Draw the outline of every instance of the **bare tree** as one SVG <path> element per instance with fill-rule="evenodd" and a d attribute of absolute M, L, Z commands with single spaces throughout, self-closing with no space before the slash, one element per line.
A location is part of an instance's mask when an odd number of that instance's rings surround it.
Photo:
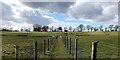
<path fill-rule="evenodd" d="M 23 29 L 20 30 L 23 31 Z"/>
<path fill-rule="evenodd" d="M 94 28 L 91 26 L 90 30 L 91 28 L 91 32 L 92 32 Z"/>
<path fill-rule="evenodd" d="M 51 28 L 53 33 L 54 27 L 53 25 Z"/>
<path fill-rule="evenodd" d="M 79 25 L 80 31 L 81 33 L 85 28 L 86 27 L 82 24 Z"/>
<path fill-rule="evenodd" d="M 69 29 L 71 33 L 72 30 L 72 27 L 70 25 Z"/>
<path fill-rule="evenodd" d="M 78 33 L 80 30 L 80 29 L 81 28 L 77 27 L 73 30 L 75 31 L 75 29 Z"/>
<path fill-rule="evenodd" d="M 49 27 L 49 28 L 52 33 L 52 27 Z"/>
<path fill-rule="evenodd" d="M 105 32 L 108 32 L 108 28 L 106 26 L 105 28 Z"/>
<path fill-rule="evenodd" d="M 88 33 L 89 31 L 91 28 L 91 27 L 92 26 L 88 25 L 85 27 L 88 29 Z"/>
<path fill-rule="evenodd" d="M 39 24 L 38 26 L 38 24 L 34 24 L 33 27 L 33 31 L 38 31 Z"/>
<path fill-rule="evenodd" d="M 11 27 L 10 29 L 11 33 L 13 30 Z"/>
<path fill-rule="evenodd" d="M 64 32 L 68 32 L 68 27 L 64 27 Z"/>
<path fill-rule="evenodd" d="M 110 25 L 108 28 L 112 31 L 113 31 L 113 26 L 115 25 Z"/>
<path fill-rule="evenodd" d="M 94 31 L 98 31 L 98 27 L 94 27 Z"/>
<path fill-rule="evenodd" d="M 62 33 L 62 27 L 58 27 L 58 31 L 59 29 Z"/>
<path fill-rule="evenodd" d="M 73 32 L 75 32 L 75 29 L 73 29 Z"/>
<path fill-rule="evenodd" d="M 114 27 L 115 31 L 119 31 L 118 30 L 120 26 L 119 25 L 115 25 Z"/>
<path fill-rule="evenodd" d="M 40 33 L 42 30 L 42 25 L 38 25 L 37 28 L 37 29 Z"/>
<path fill-rule="evenodd" d="M 99 27 L 100 31 L 103 31 L 103 25 L 102 25 Z"/>
<path fill-rule="evenodd" d="M 42 28 L 44 32 L 47 32 L 49 28 L 48 26 L 43 26 Z"/>

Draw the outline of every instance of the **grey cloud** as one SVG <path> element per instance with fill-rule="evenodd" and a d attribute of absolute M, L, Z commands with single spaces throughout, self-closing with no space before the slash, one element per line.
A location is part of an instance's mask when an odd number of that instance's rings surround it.
<path fill-rule="evenodd" d="M 120 23 L 120 1 L 118 4 L 118 13 L 119 25 Z"/>
<path fill-rule="evenodd" d="M 116 18 L 114 15 L 102 15 L 96 18 L 94 18 L 95 21 L 100 22 L 109 22 Z"/>
<path fill-rule="evenodd" d="M 112 3 L 94 3 L 90 2 L 92 3 L 88 2 L 90 3 L 83 3 L 78 5 L 74 5 L 72 9 L 71 7 L 68 13 L 70 17 L 77 19 L 87 19 L 97 22 L 102 22 L 109 21 L 107 22 L 111 21 L 116 18 L 115 15 L 117 15 L 117 11 L 118 11 L 116 6 L 118 6 L 114 3 L 111 4 L 113 5 L 109 5 Z M 110 8 L 105 12 L 109 12 L 106 14 L 103 12 L 104 10 L 105 9 L 108 7 L 110 7 L 110 6 L 114 6 Z M 104 9 L 103 6 L 105 7 Z"/>
<path fill-rule="evenodd" d="M 38 8 L 43 9 L 47 10 L 46 9 L 52 12 L 65 13 L 66 13 L 69 7 L 75 3 L 73 2 L 24 2 L 22 3 L 33 8 Z"/>
<path fill-rule="evenodd" d="M 39 12 L 32 10 L 34 11 L 29 11 L 25 10 L 19 13 L 21 13 L 21 16 L 24 20 L 25 21 L 28 23 L 34 24 L 47 25 L 50 23 L 50 19 L 48 18 L 43 17 Z"/>
<path fill-rule="evenodd" d="M 72 7 L 74 8 L 71 8 L 69 12 L 71 16 L 77 19 L 82 18 L 90 19 L 103 14 L 102 11 L 103 13 L 103 9 L 100 4 L 90 3 L 82 3 L 82 4 L 75 6 Z"/>
<path fill-rule="evenodd" d="M 14 19 L 12 15 L 13 15 L 12 9 L 10 5 L 0 2 L 0 3 L 2 6 L 1 5 L 0 10 L 2 10 L 2 13 L 0 15 L 1 18 L 0 19 L 3 20 L 13 20 Z"/>

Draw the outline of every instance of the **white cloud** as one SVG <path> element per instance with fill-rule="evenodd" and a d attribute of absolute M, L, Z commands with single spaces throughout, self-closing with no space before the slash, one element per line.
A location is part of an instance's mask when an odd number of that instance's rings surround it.
<path fill-rule="evenodd" d="M 55 23 L 54 22 L 48 25 L 48 26 L 52 27 L 53 26 L 57 28 L 58 27 L 68 27 L 73 26 L 71 27 L 75 28 L 80 24 L 78 23 L 70 22 L 58 21 L 59 22 Z"/>
<path fill-rule="evenodd" d="M 54 18 L 45 17 L 45 15 L 42 15 L 42 13 L 43 11 L 38 9 L 34 9 L 27 6 L 22 5 L 24 4 L 19 3 L 18 5 L 15 3 L 16 4 L 12 3 L 8 3 L 0 2 L 1 5 L 2 3 L 2 7 L 0 7 L 1 11 L 2 9 L 2 14 L 0 14 L 0 16 L 3 16 L 0 18 L 2 21 L 2 22 L 1 26 L 4 27 L 11 27 L 16 29 L 20 29 L 24 27 L 25 28 L 29 27 L 29 24 L 31 26 L 33 24 L 47 25 L 52 22 L 52 19 Z"/>
<path fill-rule="evenodd" d="M 27 29 L 31 29 L 32 31 L 33 27 L 32 24 L 29 24 L 25 22 L 19 23 L 15 23 L 17 22 L 10 21 L 11 25 L 12 23 L 11 28 L 13 28 L 13 30 L 14 30 L 18 29 L 16 30 Z"/>

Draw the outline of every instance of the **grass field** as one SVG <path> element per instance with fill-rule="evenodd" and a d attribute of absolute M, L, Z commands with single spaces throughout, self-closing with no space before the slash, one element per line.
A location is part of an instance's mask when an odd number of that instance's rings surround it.
<path fill-rule="evenodd" d="M 68 38 L 72 38 L 72 55 L 74 51 L 74 42 L 77 37 L 78 39 L 78 58 L 90 58 L 91 54 L 92 42 L 95 41 L 99 41 L 97 51 L 98 49 L 97 54 L 97 58 L 116 58 L 120 57 L 118 55 L 118 32 L 104 32 L 106 33 L 102 32 L 68 32 Z M 33 47 L 31 47 L 34 43 L 35 42 L 37 41 L 39 45 L 38 46 L 38 47 L 42 47 L 43 46 L 39 43 L 42 43 L 44 39 L 45 40 L 46 40 L 51 37 L 48 36 L 57 36 L 59 35 L 64 36 L 64 32 L 28 32 L 30 33 L 22 32 L 4 32 L 0 35 L 2 35 L 2 47 L 3 57 L 6 58 L 14 58 L 14 45 L 17 45 L 21 47 L 21 51 L 20 54 L 22 58 L 27 58 L 31 56 L 32 56 L 33 52 Z M 50 53 L 49 52 L 47 56 L 49 57 L 50 58 L 52 57 L 57 58 L 68 58 L 69 56 L 69 54 L 68 54 L 63 42 L 61 39 L 62 38 L 58 38 L 55 43 L 53 47 L 51 48 Z M 38 55 L 42 55 L 44 54 L 42 53 L 38 53 Z M 46 56 L 42 56 L 42 58 L 46 57 Z M 21 36 L 21 35 L 25 35 L 26 36 Z M 40 50 L 39 50 L 37 51 L 42 51 Z M 40 59 L 41 56 L 39 56 Z M 30 54 L 27 54 L 28 53 Z"/>

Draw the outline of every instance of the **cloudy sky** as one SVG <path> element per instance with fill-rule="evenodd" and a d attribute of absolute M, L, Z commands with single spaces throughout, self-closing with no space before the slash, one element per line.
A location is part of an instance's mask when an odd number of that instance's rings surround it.
<path fill-rule="evenodd" d="M 28 28 L 32 29 L 32 25 L 35 24 L 43 25 L 47 25 L 51 27 L 51 26 L 58 27 L 58 26 L 69 27 L 69 26 L 76 27 L 81 24 L 94 26 L 97 27 L 101 25 L 106 26 L 110 25 L 111 24 L 118 24 L 118 2 L 88 2 L 90 1 L 84 2 L 80 2 L 85 0 L 79 0 L 81 1 L 76 0 L 75 2 L 31 2 L 29 1 L 25 2 L 21 2 L 18 0 L 11 0 L 13 1 L 7 0 L 2 0 L 4 1 L 0 1 L 0 11 L 1 9 L 0 17 L 0 21 L 3 23 L 0 23 L 0 27 L 7 27 L 15 29 L 19 29 L 24 28 L 22 29 Z"/>

